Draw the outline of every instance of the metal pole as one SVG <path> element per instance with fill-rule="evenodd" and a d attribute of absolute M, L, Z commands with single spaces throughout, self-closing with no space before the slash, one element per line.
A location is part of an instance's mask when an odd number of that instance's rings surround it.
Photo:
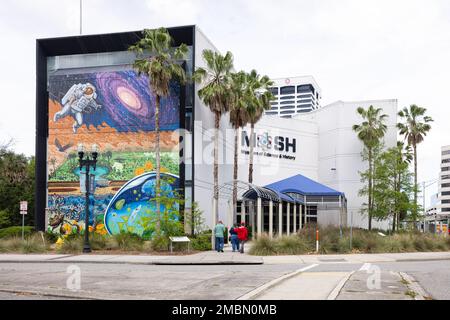
<path fill-rule="evenodd" d="M 80 35 L 82 35 L 82 0 L 80 0 Z"/>
<path fill-rule="evenodd" d="M 24 214 L 22 214 L 22 242 L 24 239 Z"/>
<path fill-rule="evenodd" d="M 86 189 L 85 200 L 86 204 L 85 213 L 85 241 L 83 249 L 83 253 L 90 253 L 91 249 L 89 243 L 89 199 L 90 191 L 89 193 L 90 183 L 90 174 L 89 176 L 90 170 L 90 165 L 89 161 L 90 161 L 89 157 L 88 157 L 85 162 L 86 177 L 85 182 Z"/>
<path fill-rule="evenodd" d="M 423 212 L 424 216 L 423 221 L 423 233 L 425 233 L 425 217 L 426 213 L 425 204 L 426 206 L 425 201 L 425 180 L 423 183 Z"/>
<path fill-rule="evenodd" d="M 353 211 L 351 211 L 351 219 L 350 234 L 350 250 L 352 250 L 352 235 L 353 219 Z"/>

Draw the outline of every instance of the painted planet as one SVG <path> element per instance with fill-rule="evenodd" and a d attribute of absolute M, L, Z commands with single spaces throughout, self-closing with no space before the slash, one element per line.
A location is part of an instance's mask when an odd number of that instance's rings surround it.
<path fill-rule="evenodd" d="M 138 176 L 129 181 L 123 186 L 122 186 L 111 200 L 105 212 L 104 221 L 107 232 L 112 235 L 124 232 L 130 232 L 141 236 L 146 235 L 151 235 L 154 230 L 157 219 L 156 214 L 155 188 L 156 184 L 156 172 L 149 172 Z M 174 192 L 179 186 L 179 177 L 168 173 L 161 173 L 161 179 L 167 182 L 162 183 L 161 189 L 165 195 L 174 197 Z M 160 204 L 160 211 L 164 213 L 165 209 L 163 204 Z"/>

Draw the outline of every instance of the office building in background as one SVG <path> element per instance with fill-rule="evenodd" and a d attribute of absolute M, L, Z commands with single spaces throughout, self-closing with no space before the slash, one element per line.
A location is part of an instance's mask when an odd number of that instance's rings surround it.
<path fill-rule="evenodd" d="M 320 108 L 321 90 L 314 78 L 311 76 L 301 76 L 299 77 L 272 79 L 274 85 L 271 90 L 276 99 L 271 102 L 271 110 L 266 111 L 266 115 L 270 115 L 279 116 L 285 118 L 290 118 L 297 114 L 309 112 Z"/>

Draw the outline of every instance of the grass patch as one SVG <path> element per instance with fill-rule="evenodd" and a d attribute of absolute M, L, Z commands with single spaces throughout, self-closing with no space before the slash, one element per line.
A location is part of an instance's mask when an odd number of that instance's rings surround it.
<path fill-rule="evenodd" d="M 438 235 L 430 234 L 425 234 L 413 231 L 409 232 L 404 231 L 389 235 L 383 236 L 379 235 L 377 230 L 353 229 L 352 236 L 352 245 L 350 250 L 350 229 L 346 228 L 342 228 L 342 236 L 339 228 L 333 227 L 328 227 L 324 228 L 319 228 L 319 253 L 323 254 L 356 253 L 391 253 L 414 252 L 446 251 L 450 250 L 450 238 Z M 253 245 L 249 253 L 255 255 L 292 255 L 310 253 L 315 253 L 316 226 L 312 225 L 307 226 L 294 235 L 270 239 L 267 235 L 253 241 Z"/>
<path fill-rule="evenodd" d="M 14 226 L 12 227 L 11 227 L 0 229 L 0 239 L 14 237 L 21 237 L 22 233 L 22 227 L 20 226 Z M 26 237 L 31 235 L 34 231 L 34 227 L 30 226 L 25 226 L 24 229 L 24 236 Z"/>

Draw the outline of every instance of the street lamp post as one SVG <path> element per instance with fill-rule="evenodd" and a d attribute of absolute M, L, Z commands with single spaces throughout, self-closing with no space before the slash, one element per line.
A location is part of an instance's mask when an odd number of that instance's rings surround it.
<path fill-rule="evenodd" d="M 85 156 L 84 148 L 83 144 L 78 144 L 78 152 L 80 168 L 80 174 L 81 176 L 81 171 L 84 166 L 85 168 L 85 235 L 84 240 L 83 253 L 90 253 L 91 249 L 89 241 L 89 215 L 90 181 L 90 168 L 92 167 L 95 172 L 96 166 L 98 153 L 98 149 L 96 144 L 93 145 L 91 155 L 92 155 L 92 159 L 87 155 Z"/>

